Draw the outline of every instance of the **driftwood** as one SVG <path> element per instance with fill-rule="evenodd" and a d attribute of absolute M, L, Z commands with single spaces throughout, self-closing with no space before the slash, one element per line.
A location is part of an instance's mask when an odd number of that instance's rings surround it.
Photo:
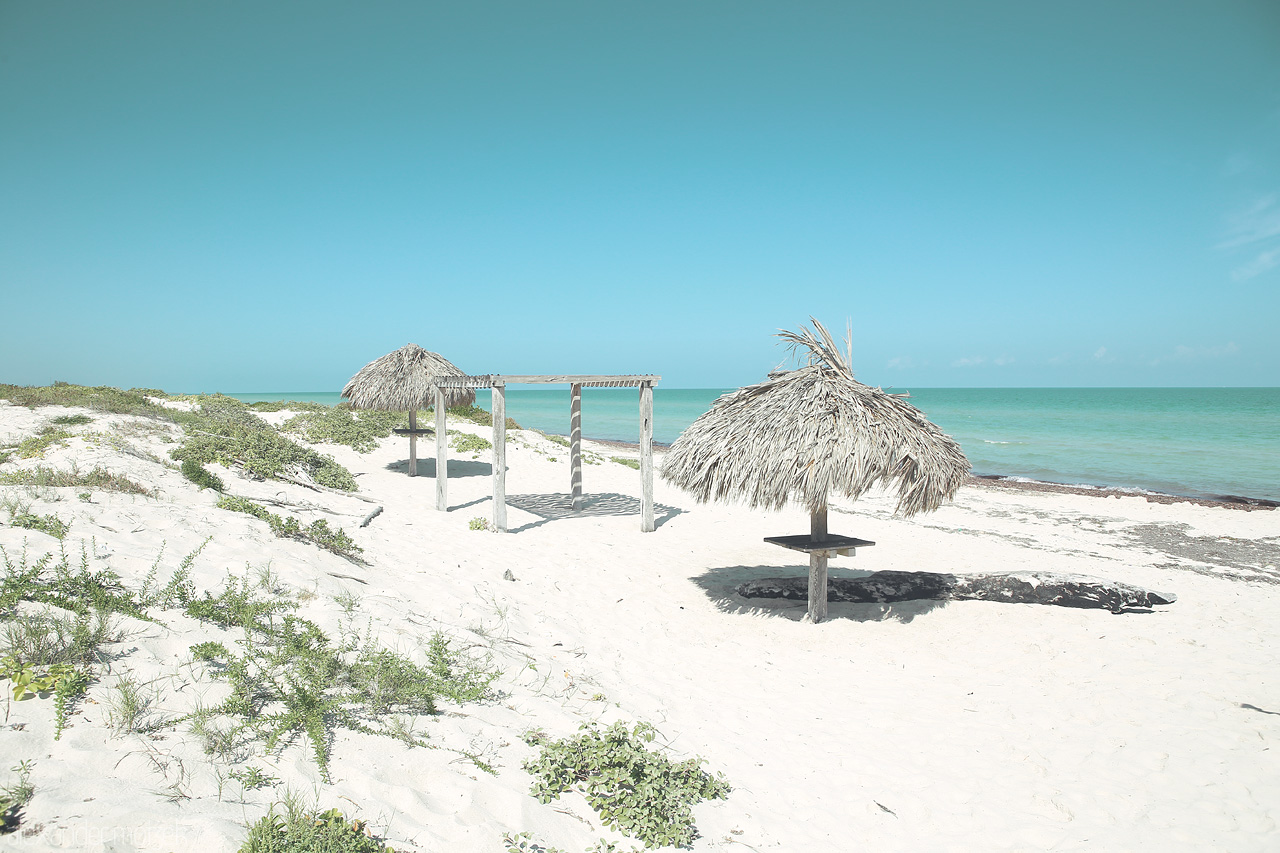
<path fill-rule="evenodd" d="M 363 520 L 360 524 L 361 528 L 367 527 L 376 516 L 383 512 L 383 506 L 379 505 L 374 508 Z"/>
<path fill-rule="evenodd" d="M 1173 603 L 1177 596 L 1084 576 L 1031 572 L 961 575 L 923 572 L 881 571 L 866 577 L 854 579 L 836 578 L 827 580 L 828 600 L 832 602 L 881 603 L 926 599 L 941 600 L 978 600 L 1108 609 L 1115 613 Z M 803 577 L 761 579 L 740 584 L 734 590 L 745 598 L 778 598 L 801 601 L 808 601 L 808 580 Z"/>

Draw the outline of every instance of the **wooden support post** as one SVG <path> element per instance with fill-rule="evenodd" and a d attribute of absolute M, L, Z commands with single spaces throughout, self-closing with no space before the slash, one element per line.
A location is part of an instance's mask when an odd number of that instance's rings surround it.
<path fill-rule="evenodd" d="M 416 434 L 411 432 L 409 439 L 409 476 L 413 477 L 417 477 L 417 438 Z M 411 409 L 409 413 L 409 426 L 410 430 L 417 430 L 416 406 L 415 409 Z"/>
<path fill-rule="evenodd" d="M 583 498 L 581 444 L 581 403 L 582 387 L 580 383 L 571 383 L 570 430 L 571 503 L 572 512 L 580 512 L 582 508 Z"/>
<path fill-rule="evenodd" d="M 642 532 L 651 532 L 655 530 L 653 488 L 653 459 L 652 446 L 653 424 L 653 390 L 652 383 L 644 382 L 639 387 L 640 450 L 640 468 L 642 484 L 642 523 L 641 528 Z"/>
<path fill-rule="evenodd" d="M 810 556 L 810 567 L 808 587 L 808 603 L 807 620 L 813 623 L 818 623 L 826 620 L 828 608 L 828 595 L 827 590 L 829 553 L 825 551 L 811 551 Z M 818 510 L 811 513 L 811 539 L 815 542 L 824 541 L 827 537 L 827 509 L 825 505 Z"/>
<path fill-rule="evenodd" d="M 505 448 L 506 430 L 505 401 L 505 385 L 495 382 L 492 386 L 492 400 L 491 404 L 493 425 L 493 523 L 495 532 L 507 532 L 507 521 L 505 495 L 506 452 Z"/>
<path fill-rule="evenodd" d="M 447 438 L 446 425 L 445 398 L 443 389 L 437 386 L 435 390 L 436 468 L 436 479 L 437 511 L 447 511 Z"/>

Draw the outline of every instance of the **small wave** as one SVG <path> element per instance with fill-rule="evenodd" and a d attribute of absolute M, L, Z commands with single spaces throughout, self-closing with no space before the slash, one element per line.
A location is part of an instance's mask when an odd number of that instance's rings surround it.
<path fill-rule="evenodd" d="M 990 440 L 982 439 L 981 441 L 986 444 L 1003 445 L 1016 444 L 1018 445 L 1027 444 L 1027 442 L 1019 441 L 1012 441 Z"/>

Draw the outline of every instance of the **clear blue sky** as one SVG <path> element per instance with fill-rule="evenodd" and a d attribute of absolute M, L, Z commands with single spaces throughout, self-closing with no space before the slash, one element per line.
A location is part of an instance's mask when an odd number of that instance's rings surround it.
<path fill-rule="evenodd" d="M 442 353 L 468 372 L 655 372 L 671 387 L 729 387 L 755 381 L 785 357 L 771 334 L 816 316 L 836 328 L 853 319 L 855 368 L 862 381 L 885 386 L 1280 385 L 1280 3 L 1270 0 L 1025 2 L 368 2 L 0 2 L 0 382 L 147 385 L 177 392 L 335 390 L 366 362 L 410 341 Z"/>

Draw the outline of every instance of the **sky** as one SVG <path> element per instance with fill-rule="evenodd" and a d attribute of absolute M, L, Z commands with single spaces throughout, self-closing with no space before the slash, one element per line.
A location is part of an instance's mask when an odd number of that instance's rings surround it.
<path fill-rule="evenodd" d="M 526 2 L 0 2 L 0 382 L 159 387 L 174 393 L 338 390 L 363 364 L 411 341 L 444 355 L 469 373 L 658 373 L 664 387 L 733 387 L 757 381 L 788 356 L 773 334 L 818 319 L 842 336 L 849 321 L 857 378 L 880 387 L 1280 386 L 1280 4 L 1270 0 L 1081 0 L 1077 2 Z"/>

